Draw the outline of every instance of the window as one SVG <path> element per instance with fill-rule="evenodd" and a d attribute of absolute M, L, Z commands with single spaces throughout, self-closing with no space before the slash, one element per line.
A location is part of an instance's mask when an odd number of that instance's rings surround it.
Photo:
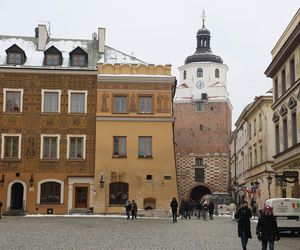
<path fill-rule="evenodd" d="M 48 135 L 42 134 L 41 137 L 41 159 L 52 160 L 59 159 L 59 149 L 60 135 Z"/>
<path fill-rule="evenodd" d="M 23 64 L 23 54 L 21 53 L 15 52 L 11 52 L 13 53 L 8 53 L 8 57 L 7 61 L 8 59 L 7 63 L 9 64 L 18 65 Z"/>
<path fill-rule="evenodd" d="M 3 91 L 4 96 L 3 105 L 3 112 L 9 112 L 18 113 L 22 112 L 23 100 L 23 89 L 12 89 L 4 88 Z"/>
<path fill-rule="evenodd" d="M 249 167 L 252 167 L 252 152 L 250 152 L 249 161 Z"/>
<path fill-rule="evenodd" d="M 264 162 L 263 161 L 263 149 L 261 144 L 260 146 L 260 163 Z"/>
<path fill-rule="evenodd" d="M 254 152 L 254 163 L 256 167 L 257 164 L 257 149 L 255 149 Z"/>
<path fill-rule="evenodd" d="M 262 114 L 259 114 L 259 131 L 263 130 L 262 129 Z"/>
<path fill-rule="evenodd" d="M 251 129 L 252 131 L 251 127 L 251 123 L 249 123 L 248 128 L 248 136 L 250 140 L 251 138 L 251 134 L 252 133 Z"/>
<path fill-rule="evenodd" d="M 199 127 L 200 131 L 204 130 L 203 129 L 203 125 L 201 123 Z"/>
<path fill-rule="evenodd" d="M 276 153 L 277 155 L 280 151 L 280 135 L 279 128 L 279 124 L 276 124 L 275 127 L 275 137 L 276 149 L 275 147 L 276 151 Z"/>
<path fill-rule="evenodd" d="M 60 113 L 60 104 L 61 94 L 61 90 L 42 90 L 42 107 L 41 111 L 47 113 Z"/>
<path fill-rule="evenodd" d="M 219 69 L 215 69 L 215 77 L 218 78 L 220 77 L 219 73 Z"/>
<path fill-rule="evenodd" d="M 82 114 L 83 113 L 87 113 L 87 91 L 82 91 L 70 90 L 68 91 L 69 101 L 68 99 L 69 103 L 68 109 L 69 113 L 78 113 Z"/>
<path fill-rule="evenodd" d="M 195 168 L 195 182 L 204 182 L 204 169 L 203 167 L 201 168 Z"/>
<path fill-rule="evenodd" d="M 287 124 L 287 120 L 285 117 L 283 120 L 283 148 L 284 150 L 288 148 L 288 135 Z"/>
<path fill-rule="evenodd" d="M 183 76 L 184 81 L 187 77 L 187 73 L 186 70 L 185 71 L 184 69 Z"/>
<path fill-rule="evenodd" d="M 81 160 L 85 159 L 86 153 L 85 154 L 86 148 L 86 135 L 67 135 L 67 159 L 76 160 Z"/>
<path fill-rule="evenodd" d="M 46 182 L 41 184 L 40 199 L 40 204 L 60 204 L 61 196 L 61 184 L 56 182 Z"/>
<path fill-rule="evenodd" d="M 152 137 L 148 136 L 146 137 L 143 136 L 139 137 L 139 157 L 151 157 L 152 155 Z"/>
<path fill-rule="evenodd" d="M 57 54 L 46 54 L 45 63 L 46 66 L 56 66 L 60 65 L 59 60 L 59 55 Z"/>
<path fill-rule="evenodd" d="M 85 67 L 86 65 L 86 56 L 84 55 L 77 54 L 73 54 L 71 57 L 71 64 L 72 66 Z"/>
<path fill-rule="evenodd" d="M 194 103 L 196 104 L 196 111 L 199 112 L 204 111 L 204 102 L 198 102 Z"/>
<path fill-rule="evenodd" d="M 152 113 L 152 96 L 140 96 L 139 99 L 139 112 L 142 113 Z"/>
<path fill-rule="evenodd" d="M 126 137 L 124 136 L 114 136 L 113 138 L 114 142 L 113 149 L 113 156 L 126 157 L 127 154 L 126 149 Z"/>
<path fill-rule="evenodd" d="M 1 150 L 2 148 L 1 154 L 1 158 L 4 159 L 15 159 L 13 160 L 20 159 L 21 157 L 21 134 L 8 134 L 4 133 L 3 135 L 2 133 L 2 145 Z"/>
<path fill-rule="evenodd" d="M 291 115 L 291 119 L 292 133 L 292 145 L 298 144 L 297 143 L 297 120 L 296 111 L 293 111 Z"/>
<path fill-rule="evenodd" d="M 256 134 L 256 119 L 254 119 L 254 127 L 253 125 L 254 129 L 254 137 Z"/>
<path fill-rule="evenodd" d="M 125 96 L 114 96 L 114 113 L 127 113 L 127 97 Z"/>
<path fill-rule="evenodd" d="M 203 77 L 203 69 L 202 68 L 198 68 L 197 71 L 197 77 Z"/>
<path fill-rule="evenodd" d="M 275 102 L 278 98 L 278 79 L 277 77 L 274 81 L 274 96 Z"/>
<path fill-rule="evenodd" d="M 146 175 L 146 180 L 151 181 L 152 179 L 152 175 Z"/>
<path fill-rule="evenodd" d="M 204 164 L 203 165 L 204 161 L 203 158 L 195 158 L 195 166 L 203 166 Z"/>
<path fill-rule="evenodd" d="M 292 86 L 295 82 L 295 62 L 293 57 L 290 61 L 290 86 Z"/>
<path fill-rule="evenodd" d="M 281 92 L 282 96 L 286 91 L 286 72 L 284 68 L 281 73 L 282 88 L 282 94 Z"/>
<path fill-rule="evenodd" d="M 126 200 L 128 199 L 128 184 L 126 183 L 121 182 L 117 182 L 115 183 L 110 183 L 109 192 L 109 204 L 112 205 L 120 205 L 122 206 L 126 204 Z"/>

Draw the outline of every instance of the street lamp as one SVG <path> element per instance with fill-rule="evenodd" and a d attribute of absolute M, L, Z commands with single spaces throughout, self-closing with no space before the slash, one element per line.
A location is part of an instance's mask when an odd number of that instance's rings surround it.
<path fill-rule="evenodd" d="M 30 186 L 31 187 L 33 187 L 34 182 L 33 175 L 32 173 L 31 176 L 29 180 Z"/>
<path fill-rule="evenodd" d="M 2 177 L 0 181 L 0 187 L 3 187 L 4 185 L 4 180 L 5 182 L 4 178 L 4 174 L 2 174 Z"/>
<path fill-rule="evenodd" d="M 103 188 L 104 187 L 105 179 L 104 181 L 104 176 L 105 175 L 101 174 L 99 182 L 100 183 L 100 187 Z"/>
<path fill-rule="evenodd" d="M 270 172 L 267 174 L 269 174 L 267 178 L 268 187 L 269 195 L 269 200 L 271 197 L 270 186 L 272 182 L 272 178 L 273 179 L 270 174 Z"/>

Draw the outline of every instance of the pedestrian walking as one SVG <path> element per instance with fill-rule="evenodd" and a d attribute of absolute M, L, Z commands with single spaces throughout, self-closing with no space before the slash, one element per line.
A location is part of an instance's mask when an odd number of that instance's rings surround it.
<path fill-rule="evenodd" d="M 237 211 L 235 215 L 235 218 L 238 222 L 238 235 L 241 239 L 243 250 L 246 250 L 246 248 L 248 241 L 249 238 L 252 238 L 250 226 L 250 219 L 252 216 L 251 210 L 248 208 L 248 204 L 247 201 L 245 201 L 242 206 Z"/>
<path fill-rule="evenodd" d="M 138 211 L 137 205 L 134 199 L 133 201 L 132 199 L 131 208 L 132 219 L 137 219 L 137 209 Z"/>
<path fill-rule="evenodd" d="M 198 200 L 196 205 L 197 215 L 197 219 L 200 219 L 201 218 L 202 210 L 202 204 L 200 200 Z"/>
<path fill-rule="evenodd" d="M 274 246 L 275 240 L 277 241 L 280 239 L 278 230 L 277 225 L 276 219 L 273 214 L 272 207 L 271 207 L 267 205 L 264 208 L 263 214 L 259 217 L 258 223 L 256 228 L 256 232 L 258 239 L 262 241 L 262 250 L 267 250 L 268 242 L 269 244 L 269 248 L 270 250 L 274 250 Z"/>
<path fill-rule="evenodd" d="M 254 199 L 253 197 L 250 204 L 250 205 L 252 209 L 252 214 L 254 217 L 254 219 L 256 214 L 257 208 L 257 204 L 255 200 Z"/>
<path fill-rule="evenodd" d="M 172 210 L 172 214 L 173 222 L 177 222 L 177 213 L 178 203 L 175 197 L 173 197 L 172 202 L 171 200 L 170 206 Z"/>
<path fill-rule="evenodd" d="M 128 219 L 130 219 L 130 214 L 132 206 L 131 202 L 128 200 L 127 201 L 125 207 L 127 218 Z"/>
<path fill-rule="evenodd" d="M 190 207 L 190 202 L 187 200 L 186 199 L 184 206 L 184 216 L 187 220 L 187 218 L 191 219 L 190 213 L 191 205 Z"/>
<path fill-rule="evenodd" d="M 208 206 L 209 215 L 211 220 L 213 219 L 214 208 L 214 204 L 213 200 L 210 200 Z"/>
<path fill-rule="evenodd" d="M 203 203 L 202 207 L 203 215 L 203 219 L 206 220 L 207 219 L 208 209 L 208 205 L 206 199 Z"/>

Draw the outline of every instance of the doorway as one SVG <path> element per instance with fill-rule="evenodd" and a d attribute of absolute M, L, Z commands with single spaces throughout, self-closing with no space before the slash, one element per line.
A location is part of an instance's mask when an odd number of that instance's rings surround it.
<path fill-rule="evenodd" d="M 11 188 L 11 194 L 10 209 L 13 210 L 22 210 L 23 208 L 23 200 L 24 188 L 22 184 L 18 182 L 16 183 L 14 183 Z"/>
<path fill-rule="evenodd" d="M 75 208 L 87 208 L 87 203 L 88 191 L 88 187 L 75 187 Z"/>
<path fill-rule="evenodd" d="M 211 194 L 211 193 L 210 189 L 204 186 L 200 185 L 195 187 L 191 190 L 190 195 L 190 200 L 199 201 L 201 201 L 202 197 L 206 195 Z"/>

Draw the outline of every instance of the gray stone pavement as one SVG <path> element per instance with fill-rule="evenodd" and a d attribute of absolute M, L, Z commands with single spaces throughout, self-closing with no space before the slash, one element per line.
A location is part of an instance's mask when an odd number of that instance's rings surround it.
<path fill-rule="evenodd" d="M 183 220 L 179 219 L 177 223 L 173 223 L 170 219 L 140 218 L 136 220 L 126 220 L 126 218 L 98 217 L 5 217 L 0 220 L 0 249 L 36 249 L 40 250 L 45 249 L 139 249 L 185 249 L 230 250 L 241 249 L 240 239 L 237 236 L 237 223 L 233 221 L 228 217 L 217 217 L 210 221 L 197 220 L 193 218 L 190 220 Z M 275 243 L 275 250 L 300 250 L 300 238 L 282 237 L 281 240 Z M 255 237 L 249 241 L 247 250 L 254 250 L 261 249 L 260 243 Z M 254 237 L 256 224 L 252 222 L 252 231 Z"/>

